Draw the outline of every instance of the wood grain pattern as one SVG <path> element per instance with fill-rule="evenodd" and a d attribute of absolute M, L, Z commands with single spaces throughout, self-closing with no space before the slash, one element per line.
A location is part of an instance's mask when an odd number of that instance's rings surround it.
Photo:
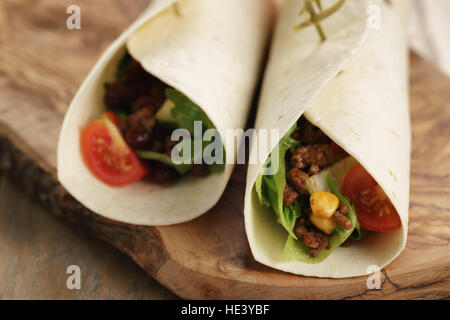
<path fill-rule="evenodd" d="M 53 144 L 59 132 L 60 116 L 45 117 L 47 111 L 59 110 L 58 114 L 64 112 L 78 86 L 102 51 L 140 12 L 149 0 L 134 0 L 131 7 L 126 4 L 130 1 L 102 0 L 90 1 L 38 0 L 24 1 L 0 1 L 0 87 L 0 105 L 10 112 L 22 116 L 31 109 L 23 109 L 22 104 L 29 104 L 39 110 L 40 120 L 49 119 L 59 120 L 54 125 L 43 123 L 41 129 L 46 131 L 45 137 L 51 137 Z M 66 222 L 49 215 L 19 189 L 8 175 L 0 171 L 0 299 L 172 299 L 177 297 L 161 286 L 127 256 L 107 244 L 85 234 L 76 228 L 68 228 Z M 70 4 L 78 4 L 82 10 L 82 31 L 69 31 L 65 28 L 66 8 Z M 82 273 L 82 290 L 67 290 L 65 269 L 72 264 L 80 265 Z M 58 64 L 42 65 L 39 55 L 46 55 L 49 61 L 59 55 Z M 36 146 L 45 147 L 45 142 L 33 141 Z M 53 163 L 56 157 L 50 152 L 49 162 Z M 76 61 L 78 68 L 70 68 L 71 61 Z M 99 17 L 102 13 L 110 16 L 105 19 Z M 87 7 L 92 8 L 97 12 L 83 10 Z M 9 94 L 1 96 L 6 88 Z M 119 24 L 110 23 L 116 18 Z M 83 32 L 83 38 L 78 36 Z M 59 82 L 65 83 L 60 87 Z M 40 79 L 41 75 L 47 79 Z"/>
<path fill-rule="evenodd" d="M 411 299 L 426 298 L 441 299 L 450 298 L 450 202 L 450 144 L 450 81 L 416 55 L 412 56 L 411 88 L 413 135 L 411 202 L 409 236 L 407 247 L 400 257 L 383 271 L 381 291 L 367 291 L 365 277 L 335 280 L 300 277 L 276 271 L 256 263 L 251 256 L 245 235 L 242 215 L 245 169 L 242 165 L 237 168 L 223 197 L 216 207 L 200 218 L 188 223 L 171 227 L 155 228 L 128 225 L 105 219 L 89 211 L 68 195 L 55 179 L 55 161 L 56 143 L 63 112 L 82 79 L 98 57 L 100 50 L 121 31 L 131 19 L 130 11 L 112 9 L 103 2 L 103 8 L 109 7 L 109 19 L 101 20 L 87 5 L 83 10 L 87 18 L 91 16 L 93 25 L 82 32 L 60 30 L 57 14 L 45 16 L 46 23 L 25 27 L 23 31 L 28 36 L 17 42 L 4 36 L 0 40 L 0 47 L 9 46 L 8 50 L 0 50 L 0 137 L 0 166 L 9 169 L 10 174 L 26 193 L 38 200 L 53 214 L 67 220 L 72 228 L 79 228 L 113 245 L 126 254 L 158 281 L 183 298 L 214 299 L 238 298 L 275 299 L 353 299 L 388 298 Z M 16 1 L 8 0 L 1 3 L 3 7 L 32 5 L 36 9 L 60 7 L 57 1 Z M 0 25 L 2 30 L 20 16 L 1 14 Z M 48 56 L 32 50 L 48 37 L 55 40 L 45 43 L 45 52 L 54 52 Z M 63 38 L 69 43 L 70 50 L 60 44 Z M 125 1 L 116 0 L 114 7 L 119 8 Z M 90 37 L 98 32 L 97 41 L 89 42 Z M 114 29 L 108 29 L 112 18 Z M 26 52 L 14 53 L 14 49 Z"/>
<path fill-rule="evenodd" d="M 161 286 L 127 256 L 105 243 L 90 237 L 76 228 L 68 228 L 66 223 L 61 219 L 56 219 L 45 212 L 45 208 L 41 208 L 17 187 L 4 172 L 0 172 L 0 300 L 13 299 L 114 299 L 172 299 L 177 298 L 165 288 Z M 69 276 L 65 271 L 69 265 L 76 265 L 80 267 L 81 273 L 81 290 L 68 290 L 65 282 Z"/>

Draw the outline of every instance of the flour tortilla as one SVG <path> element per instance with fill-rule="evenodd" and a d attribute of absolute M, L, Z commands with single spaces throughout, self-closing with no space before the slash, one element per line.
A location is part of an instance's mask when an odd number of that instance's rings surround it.
<path fill-rule="evenodd" d="M 322 24 L 329 39 L 321 45 L 316 31 L 313 26 L 297 32 L 292 27 L 300 22 L 299 12 L 305 2 L 300 0 L 286 0 L 280 10 L 268 67 L 266 71 L 256 123 L 256 129 L 279 129 L 281 138 L 294 124 L 303 115 L 364 166 L 380 185 L 394 205 L 402 220 L 402 228 L 392 232 L 372 234 L 349 248 L 339 248 L 320 264 L 309 264 L 287 259 L 283 252 L 288 233 L 277 223 L 275 215 L 270 208 L 263 207 L 259 202 L 253 186 L 262 166 L 261 159 L 265 160 L 278 141 L 267 140 L 268 150 L 260 159 L 260 164 L 249 165 L 245 201 L 245 226 L 251 250 L 255 259 L 262 264 L 291 273 L 308 276 L 340 278 L 360 276 L 377 271 L 375 266 L 383 268 L 397 257 L 405 246 L 407 237 L 411 138 L 408 93 L 408 54 L 405 33 L 399 12 L 405 12 L 397 6 L 395 11 L 383 1 L 348 0 L 339 12 L 329 18 Z M 381 30 L 367 29 L 367 7 L 376 4 L 381 10 Z M 322 1 L 326 8 L 335 1 Z M 253 143 L 250 158 L 258 146 Z"/>
<path fill-rule="evenodd" d="M 89 209 L 110 219 L 133 224 L 158 226 L 175 224 L 193 219 L 206 212 L 217 203 L 226 186 L 234 165 L 227 165 L 223 173 L 201 178 L 185 177 L 172 187 L 163 187 L 141 182 L 119 188 L 110 187 L 93 176 L 84 163 L 80 150 L 80 136 L 83 129 L 106 110 L 103 102 L 104 83 L 112 79 L 118 62 L 127 48 L 131 55 L 140 62 L 146 71 L 183 93 L 202 108 L 218 130 L 243 128 L 246 122 L 270 30 L 272 8 L 269 2 L 258 0 L 226 0 L 180 0 L 175 8 L 173 0 L 153 0 L 148 8 L 106 51 L 90 73 L 72 102 L 64 120 L 58 147 L 58 177 L 63 186 L 79 201 Z M 228 163 L 233 163 L 235 152 L 232 142 L 223 137 Z"/>

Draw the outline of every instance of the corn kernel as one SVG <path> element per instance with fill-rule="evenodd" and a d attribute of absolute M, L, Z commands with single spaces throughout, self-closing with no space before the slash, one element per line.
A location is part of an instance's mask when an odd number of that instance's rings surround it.
<path fill-rule="evenodd" d="M 334 194 L 327 192 L 316 192 L 311 195 L 310 199 L 310 203 L 313 214 L 314 215 L 321 218 L 331 218 L 338 208 L 339 206 L 339 200 Z"/>
<path fill-rule="evenodd" d="M 336 228 L 336 224 L 333 220 L 332 218 L 322 218 L 317 215 L 312 214 L 310 217 L 310 221 L 319 229 L 328 235 L 333 233 L 334 229 Z"/>

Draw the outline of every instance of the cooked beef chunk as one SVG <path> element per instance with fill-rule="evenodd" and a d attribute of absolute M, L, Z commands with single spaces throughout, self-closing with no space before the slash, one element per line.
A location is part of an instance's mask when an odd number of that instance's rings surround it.
<path fill-rule="evenodd" d="M 120 82 L 115 82 L 115 83 L 108 85 L 106 89 L 104 98 L 104 102 L 107 108 L 113 110 L 128 110 L 129 106 L 132 104 L 135 99 L 137 99 L 139 94 L 136 88 Z"/>
<path fill-rule="evenodd" d="M 352 241 L 350 237 L 342 244 L 341 243 L 341 247 L 343 247 L 348 248 L 352 246 Z"/>
<path fill-rule="evenodd" d="M 320 168 L 316 165 L 312 165 L 309 170 L 308 173 L 313 176 L 314 175 L 318 174 L 320 172 Z"/>
<path fill-rule="evenodd" d="M 340 210 L 337 210 L 332 217 L 335 223 L 340 226 L 344 227 L 346 230 L 350 230 L 353 226 L 353 225 L 352 221 L 348 219 L 345 215 L 340 212 Z"/>
<path fill-rule="evenodd" d="M 209 173 L 208 167 L 206 165 L 202 164 L 194 164 L 192 167 L 191 174 L 196 177 L 200 177 L 207 176 Z"/>
<path fill-rule="evenodd" d="M 342 204 L 340 207 L 340 212 L 344 215 L 346 216 L 348 214 L 349 210 L 349 208 L 347 204 Z"/>
<path fill-rule="evenodd" d="M 136 149 L 146 149 L 151 147 L 152 139 L 152 129 L 156 126 L 156 121 L 154 117 L 155 112 L 155 108 L 151 107 L 146 107 L 132 114 L 126 119 L 122 125 L 122 130 L 125 139 L 127 143 L 131 148 Z"/>
<path fill-rule="evenodd" d="M 298 124 L 298 129 L 293 133 L 292 138 L 296 139 L 296 140 L 300 141 L 301 145 L 329 144 L 331 141 L 321 130 L 313 125 L 308 121 L 307 121 L 305 117 L 301 117 L 297 124 Z"/>
<path fill-rule="evenodd" d="M 148 180 L 154 183 L 161 184 L 169 184 L 175 181 L 179 176 L 179 175 L 176 171 L 176 170 L 169 166 L 155 161 L 149 161 L 149 165 L 150 171 L 147 177 Z"/>
<path fill-rule="evenodd" d="M 295 168 L 301 169 L 305 169 L 313 167 L 313 170 L 310 170 L 310 174 L 314 172 L 318 174 L 319 169 L 323 169 L 328 167 L 343 158 L 335 152 L 335 150 L 329 145 L 309 145 L 307 146 L 301 146 L 296 149 L 291 159 L 291 165 Z"/>
<path fill-rule="evenodd" d="M 154 144 L 151 150 L 157 152 L 165 154 L 170 156 L 173 148 L 178 142 L 176 141 L 171 141 L 171 137 L 173 130 L 171 127 L 160 124 L 157 124 L 153 129 L 152 136 L 153 134 Z"/>
<path fill-rule="evenodd" d="M 302 195 L 308 195 L 308 192 L 304 183 L 309 177 L 306 173 L 296 168 L 294 168 L 289 171 L 288 176 L 288 182 L 290 182 L 297 192 L 301 194 Z"/>
<path fill-rule="evenodd" d="M 165 93 L 166 85 L 158 79 L 145 71 L 140 64 L 127 55 L 121 63 L 115 82 L 107 86 L 104 99 L 107 108 L 115 110 L 119 110 L 125 112 L 135 112 L 145 107 L 160 108 L 166 99 Z"/>
<path fill-rule="evenodd" d="M 142 82 L 135 84 L 138 89 L 139 95 L 133 102 L 131 109 L 132 112 L 135 112 L 144 107 L 150 106 L 154 107 L 158 109 L 163 105 L 166 99 L 165 93 L 166 85 L 155 78 L 150 81 L 146 82 Z"/>
<path fill-rule="evenodd" d="M 313 226 L 310 221 L 303 218 L 300 218 L 295 229 L 295 233 L 300 240 L 304 241 L 305 245 L 311 248 L 309 252 L 311 256 L 316 257 L 318 253 L 318 251 L 323 250 L 329 248 L 330 236 L 325 234 Z"/>
<path fill-rule="evenodd" d="M 171 136 L 172 135 L 168 135 L 165 137 L 165 141 L 164 145 L 165 147 L 165 151 L 164 153 L 170 157 L 173 149 L 179 142 L 175 141 L 172 141 Z"/>
<path fill-rule="evenodd" d="M 135 60 L 130 56 L 126 57 L 125 56 L 126 61 L 124 61 L 125 65 L 123 67 L 122 76 L 117 80 L 129 83 L 144 82 L 150 80 L 151 80 L 152 76 L 144 70 L 139 62 Z"/>
<path fill-rule="evenodd" d="M 159 106 L 160 107 L 163 105 L 167 98 L 165 94 L 165 91 L 167 87 L 164 83 L 159 80 L 155 78 L 152 84 L 150 89 L 149 96 L 151 96 L 153 100 L 153 105 Z"/>
<path fill-rule="evenodd" d="M 295 232 L 296 236 L 300 239 L 303 239 L 305 236 L 309 231 L 307 227 L 306 226 L 307 222 L 304 218 L 300 218 L 296 225 Z"/>
<path fill-rule="evenodd" d="M 291 187 L 287 184 L 286 185 L 283 194 L 283 202 L 285 206 L 289 206 L 293 205 L 298 198 L 299 198 L 299 194 Z"/>
<path fill-rule="evenodd" d="M 300 145 L 294 152 L 290 159 L 290 166 L 296 168 L 300 169 L 310 175 L 316 175 L 322 170 L 332 165 L 347 156 L 346 152 L 342 149 L 322 132 L 321 130 L 310 123 L 305 117 L 301 117 L 298 123 L 298 129 L 290 136 L 295 140 L 299 141 Z"/>
<path fill-rule="evenodd" d="M 310 251 L 309 249 L 309 254 L 314 258 L 316 258 L 318 256 L 318 252 L 320 252 L 316 249 L 311 249 Z"/>
<path fill-rule="evenodd" d="M 309 233 L 308 231 L 304 237 L 304 241 L 307 246 L 318 250 L 323 250 L 327 248 L 328 248 L 329 242 L 330 237 L 327 235 L 321 232 L 317 231 L 310 231 Z"/>
<path fill-rule="evenodd" d="M 131 127 L 126 131 L 124 133 L 124 137 L 126 142 L 131 148 L 136 149 L 148 149 L 152 142 L 152 138 L 151 133 L 150 131 L 147 131 L 141 127 L 137 126 L 133 127 Z"/>
<path fill-rule="evenodd" d="M 131 126 L 139 126 L 147 130 L 150 130 L 155 126 L 156 122 L 154 116 L 156 112 L 156 108 L 152 106 L 147 106 L 135 112 L 130 115 L 127 119 L 127 123 Z"/>
<path fill-rule="evenodd" d="M 150 96 L 140 96 L 142 97 L 138 97 L 133 103 L 131 109 L 134 114 L 134 112 L 138 112 L 142 109 L 147 108 L 154 108 L 156 111 L 157 106 L 159 106 L 160 105 L 155 103 L 155 98 Z"/>

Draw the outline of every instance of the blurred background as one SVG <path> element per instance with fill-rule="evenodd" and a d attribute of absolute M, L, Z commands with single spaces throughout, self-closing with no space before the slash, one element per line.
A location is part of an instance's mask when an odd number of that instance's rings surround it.
<path fill-rule="evenodd" d="M 409 34 L 410 44 L 413 49 L 428 60 L 435 64 L 450 77 L 450 0 L 411 0 L 411 10 Z"/>
<path fill-rule="evenodd" d="M 92 238 L 47 213 L 13 184 L 8 176 L 0 170 L 0 299 L 170 299 L 176 297 L 151 278 L 130 259 L 105 243 Z M 91 57 L 97 55 L 120 33 L 122 26 L 132 21 L 147 4 L 149 0 L 98 0 L 94 1 L 80 0 L 0 0 L 0 101 L 3 89 L 9 87 L 8 77 L 16 78 L 15 87 L 25 86 L 34 91 L 48 90 L 49 94 L 44 101 L 63 113 L 80 83 L 95 61 Z M 412 9 L 409 32 L 411 48 L 437 66 L 443 72 L 450 76 L 450 0 L 410 0 Z M 66 17 L 65 8 L 73 3 L 81 6 L 84 31 L 82 49 L 78 38 L 68 37 L 64 30 Z M 66 286 L 66 267 L 74 264 L 80 266 L 82 271 L 82 290 L 68 290 Z M 71 61 L 47 48 L 54 48 L 56 44 L 65 50 L 76 50 L 76 62 L 86 67 L 80 69 L 70 68 Z M 36 65 L 32 57 L 48 55 L 55 64 Z M 102 21 L 100 33 L 88 31 L 97 21 Z M 95 6 L 94 14 L 84 17 L 83 10 L 87 6 Z M 39 29 L 42 40 L 33 38 L 33 33 L 26 33 L 33 28 Z M 123 22 L 111 19 L 115 15 L 123 17 Z M 67 90 L 56 90 L 62 82 Z M 50 73 L 54 77 L 41 77 Z M 24 45 L 24 50 L 17 49 Z"/>

